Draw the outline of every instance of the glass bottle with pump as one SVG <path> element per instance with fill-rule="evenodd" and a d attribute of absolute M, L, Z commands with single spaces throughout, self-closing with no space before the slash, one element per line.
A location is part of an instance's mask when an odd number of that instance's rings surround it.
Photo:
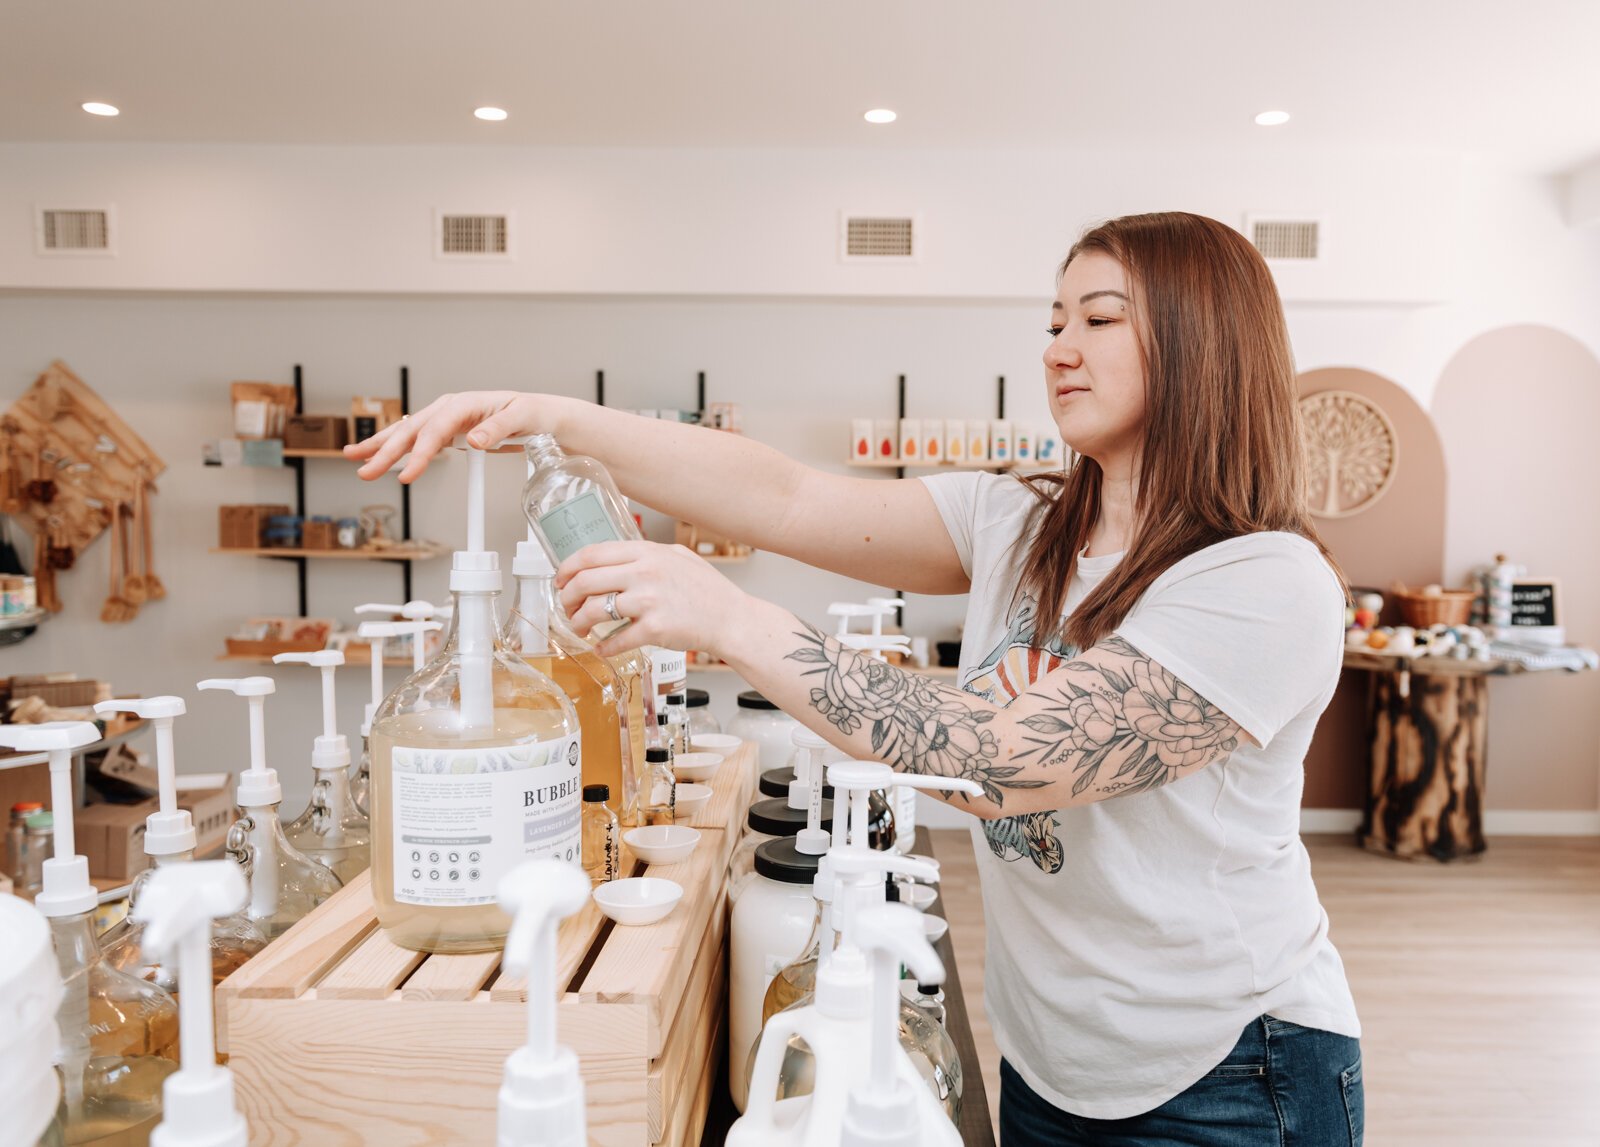
<path fill-rule="evenodd" d="M 508 619 L 501 637 L 508 651 L 519 654 L 537 670 L 553 680 L 575 706 L 583 734 L 582 774 L 584 786 L 603 785 L 627 807 L 637 778 L 628 761 L 629 744 L 623 728 L 626 704 L 623 686 L 611 664 L 571 628 L 553 587 L 554 568 L 536 540 L 519 542 L 513 568 L 518 588 L 517 602 Z"/>
<path fill-rule="evenodd" d="M 456 608 L 443 652 L 389 695 L 374 717 L 372 735 L 373 893 L 378 921 L 394 944 L 426 952 L 476 952 L 500 949 L 512 922 L 494 897 L 499 880 L 527 858 L 550 856 L 578 866 L 581 862 L 581 736 L 576 710 L 555 684 L 501 644 L 495 604 L 501 588 L 498 554 L 484 549 L 483 452 L 469 451 L 467 547 L 454 555 L 451 582 Z"/>
<path fill-rule="evenodd" d="M 173 695 L 139 699 L 121 699 L 97 703 L 95 712 L 103 717 L 115 712 L 131 712 L 153 723 L 155 729 L 159 809 L 147 817 L 143 848 L 154 864 L 136 876 L 129 892 L 129 913 L 99 938 L 106 959 L 113 967 L 159 985 L 175 996 L 178 988 L 177 969 L 164 964 L 144 947 L 144 928 L 134 911 L 156 870 L 193 861 L 197 838 L 190 812 L 176 807 L 176 769 L 173 738 L 173 720 L 187 711 L 184 700 Z M 266 935 L 241 911 L 214 920 L 210 940 L 212 984 L 219 983 L 267 945 Z"/>
<path fill-rule="evenodd" d="M 307 856 L 331 869 L 346 884 L 370 864 L 370 827 L 368 817 L 357 808 L 350 792 L 350 751 L 347 738 L 336 728 L 335 669 L 344 663 L 344 653 L 333 649 L 306 653 L 285 653 L 274 656 L 274 664 L 299 663 L 319 668 L 322 678 L 323 730 L 313 741 L 312 760 L 314 782 L 308 807 L 283 829 L 289 842 Z"/>
<path fill-rule="evenodd" d="M 407 621 L 361 622 L 357 635 L 368 640 L 370 653 L 371 696 L 365 709 L 362 730 L 362 755 L 350 787 L 352 800 L 361 815 L 370 819 L 370 773 L 371 761 L 370 738 L 372 718 L 387 694 L 384 687 L 385 643 L 390 638 L 411 637 L 412 672 L 420 671 L 426 661 L 425 633 L 442 628 L 440 624 L 432 620 L 434 610 L 429 602 L 414 602 L 400 607 L 379 603 L 366 603 L 355 608 L 357 614 L 382 613 L 406 615 Z"/>
<path fill-rule="evenodd" d="M 620 829 L 617 817 L 607 804 L 610 794 L 608 786 L 602 784 L 584 785 L 583 792 L 582 853 L 583 866 L 593 886 L 616 879 L 620 876 Z"/>
<path fill-rule="evenodd" d="M 245 914 L 272 941 L 343 886 L 332 870 L 301 853 L 286 838 L 277 811 L 283 797 L 276 770 L 266 767 L 265 726 L 265 699 L 277 688 L 272 678 L 259 676 L 238 679 L 209 679 L 197 683 L 200 690 L 227 690 L 247 699 L 249 709 L 250 766 L 238 775 L 235 800 L 243 815 L 228 829 L 227 851 L 247 867 L 251 892 Z"/>
<path fill-rule="evenodd" d="M 112 968 L 103 956 L 92 920 L 99 896 L 89 879 L 87 858 L 74 853 L 71 783 L 71 753 L 100 739 L 99 731 L 89 722 L 58 722 L 30 726 L 0 725 L 0 745 L 17 750 L 48 752 L 54 817 L 54 856 L 43 861 L 43 887 L 34 904 L 48 922 L 64 991 L 57 1019 L 61 1039 L 55 1058 L 63 1081 L 61 1115 L 67 1144 L 144 1146 L 160 1117 L 163 1081 L 177 1067 L 178 1019 L 176 1002 L 162 988 Z"/>

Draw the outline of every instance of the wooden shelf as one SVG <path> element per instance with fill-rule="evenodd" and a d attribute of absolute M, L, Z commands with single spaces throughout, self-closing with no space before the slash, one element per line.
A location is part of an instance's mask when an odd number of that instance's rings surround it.
<path fill-rule="evenodd" d="M 902 461 L 896 459 L 884 460 L 874 459 L 863 461 L 849 459 L 846 464 L 853 468 L 878 469 L 919 469 L 954 472 L 961 471 L 988 471 L 1021 469 L 1047 472 L 1055 468 L 1053 464 L 1004 462 L 968 463 Z"/>
<path fill-rule="evenodd" d="M 298 558 L 381 561 L 410 561 L 429 560 L 443 557 L 448 552 L 444 546 L 430 543 L 425 548 L 409 547 L 401 551 L 375 550 L 311 550 L 269 547 L 259 548 L 234 548 L 212 547 L 210 553 L 276 558 Z"/>

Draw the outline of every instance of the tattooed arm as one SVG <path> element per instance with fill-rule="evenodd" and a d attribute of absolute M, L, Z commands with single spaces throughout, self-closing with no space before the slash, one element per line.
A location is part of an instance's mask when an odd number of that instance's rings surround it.
<path fill-rule="evenodd" d="M 968 778 L 982 786 L 985 796 L 977 800 L 960 795 L 943 798 L 986 819 L 1067 807 L 1147 791 L 1184 777 L 1233 752 L 1241 732 L 1237 724 L 1128 642 L 1114 635 L 1042 678 L 1026 693 L 1004 708 L 950 685 L 875 660 L 841 645 L 777 607 L 769 607 L 763 624 L 727 656 L 769 698 L 854 757 L 881 760 L 904 772 Z"/>

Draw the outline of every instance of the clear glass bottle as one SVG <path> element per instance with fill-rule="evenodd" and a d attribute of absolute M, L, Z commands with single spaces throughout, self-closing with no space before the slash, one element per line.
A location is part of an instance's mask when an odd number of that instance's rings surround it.
<path fill-rule="evenodd" d="M 624 730 L 626 702 L 623 685 L 612 665 L 595 651 L 594 646 L 573 631 L 553 587 L 553 569 L 538 542 L 521 541 L 513 568 L 517 583 L 517 603 L 506 623 L 501 639 L 508 650 L 521 656 L 534 668 L 553 680 L 575 706 L 583 736 L 582 779 L 585 787 L 604 784 L 625 808 L 636 778 L 624 762 L 630 748 Z"/>
<path fill-rule="evenodd" d="M 648 765 L 645 756 L 648 729 L 645 716 L 645 698 L 650 685 L 646 661 L 640 649 L 632 649 L 609 659 L 624 692 L 623 731 L 626 747 L 624 769 L 623 803 L 618 812 L 623 823 L 633 825 L 645 824 L 642 806 L 648 783 Z M 631 774 L 631 784 L 625 779 Z"/>
<path fill-rule="evenodd" d="M 646 821 L 651 824 L 673 825 L 676 818 L 676 777 L 673 769 L 671 750 L 664 745 L 654 745 L 646 749 L 646 759 L 650 774 L 644 806 Z"/>
<path fill-rule="evenodd" d="M 581 733 L 575 708 L 554 683 L 504 647 L 495 606 L 502 585 L 497 554 L 483 548 L 483 453 L 468 451 L 468 546 L 454 556 L 451 580 L 455 606 L 443 652 L 390 694 L 373 718 L 372 737 L 373 894 L 378 921 L 394 944 L 426 952 L 480 952 L 501 948 L 512 922 L 495 898 L 499 879 L 526 859 L 548 856 L 581 865 Z"/>
<path fill-rule="evenodd" d="M 44 810 L 43 802 L 33 801 L 25 801 L 12 804 L 8 826 L 4 872 L 15 884 L 21 885 L 26 858 L 26 834 L 25 823 L 28 816 Z"/>
<path fill-rule="evenodd" d="M 107 962 L 118 970 L 158 985 L 176 997 L 178 986 L 176 968 L 166 966 L 146 954 L 141 943 L 145 925 L 135 919 L 132 909 L 155 870 L 166 865 L 193 861 L 193 850 L 154 858 L 153 865 L 136 875 L 129 891 L 129 911 L 123 919 L 102 934 L 100 943 Z M 244 911 L 214 920 L 211 941 L 212 981 L 215 987 L 267 945 L 267 935 Z"/>
<path fill-rule="evenodd" d="M 28 895 L 36 894 L 42 887 L 43 862 L 51 854 L 54 819 L 50 809 L 28 814 L 24 822 L 24 838 L 22 848 L 22 869 L 16 887 L 18 892 Z"/>
<path fill-rule="evenodd" d="M 227 853 L 244 866 L 250 882 L 250 896 L 244 914 L 271 942 L 342 887 L 341 879 L 329 868 L 306 856 L 288 841 L 278 815 L 282 794 L 276 770 L 266 767 L 265 700 L 277 687 L 271 677 L 258 676 L 240 679 L 208 679 L 197 684 L 199 690 L 225 689 L 245 698 L 249 704 L 250 766 L 239 774 L 234 797 L 242 815 L 230 826 L 226 839 Z"/>
<path fill-rule="evenodd" d="M 686 692 L 680 691 L 668 695 L 665 699 L 666 711 L 670 733 L 669 741 L 675 756 L 689 752 L 689 734 Z"/>
<path fill-rule="evenodd" d="M 143 1145 L 161 1119 L 163 1081 L 178 1067 L 178 1020 L 176 1003 L 164 989 L 117 970 L 108 964 L 95 936 L 91 911 L 49 918 L 52 936 L 66 994 L 57 1017 L 62 1041 L 56 1057 L 63 1082 L 63 1122 L 66 1144 Z"/>
<path fill-rule="evenodd" d="M 601 784 L 590 784 L 583 787 L 582 834 L 582 850 L 583 866 L 593 886 L 619 878 L 621 865 L 620 844 L 620 828 L 618 819 L 607 803 L 610 793 L 608 786 Z"/>
<path fill-rule="evenodd" d="M 525 450 L 530 473 L 521 495 L 524 513 L 554 567 L 586 545 L 613 540 L 639 540 L 642 535 L 620 492 L 604 467 L 592 457 L 566 454 L 550 434 L 537 434 L 528 439 Z"/>
<path fill-rule="evenodd" d="M 709 694 L 705 689 L 686 689 L 686 705 L 688 713 L 688 731 L 690 738 L 704 734 L 720 734 L 722 730 L 720 724 L 709 708 L 710 699 Z"/>
<path fill-rule="evenodd" d="M 275 663 L 303 662 L 319 669 L 322 675 L 323 732 L 314 739 L 311 757 L 314 779 L 308 806 L 299 816 L 284 826 L 285 837 L 300 852 L 332 870 L 346 884 L 370 864 L 370 825 L 368 816 L 358 808 L 351 793 L 350 775 L 351 755 L 347 738 L 336 729 L 335 672 L 345 659 L 341 651 L 324 650 L 306 654 L 281 654 L 274 658 Z"/>

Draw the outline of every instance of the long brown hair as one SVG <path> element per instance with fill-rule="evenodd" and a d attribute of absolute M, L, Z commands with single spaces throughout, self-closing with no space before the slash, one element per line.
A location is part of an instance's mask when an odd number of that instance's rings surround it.
<path fill-rule="evenodd" d="M 1343 576 L 1312 524 L 1305 498 L 1304 461 L 1297 412 L 1296 375 L 1281 303 L 1269 270 L 1258 251 L 1238 231 L 1202 215 L 1168 212 L 1123 217 L 1100 224 L 1082 235 L 1061 265 L 1060 274 L 1082 253 L 1101 252 L 1121 264 L 1131 284 L 1129 307 L 1138 331 L 1148 388 L 1132 539 L 1118 567 L 1084 598 L 1058 631 L 1070 580 L 1099 514 L 1103 477 L 1099 463 L 1081 456 L 1067 472 L 1023 479 L 1040 501 L 1033 511 L 1017 589 L 1038 601 L 1037 641 L 1060 635 L 1084 650 L 1111 634 L 1158 576 L 1177 561 L 1219 541 L 1260 531 L 1287 531 L 1316 543 L 1343 583 Z"/>

